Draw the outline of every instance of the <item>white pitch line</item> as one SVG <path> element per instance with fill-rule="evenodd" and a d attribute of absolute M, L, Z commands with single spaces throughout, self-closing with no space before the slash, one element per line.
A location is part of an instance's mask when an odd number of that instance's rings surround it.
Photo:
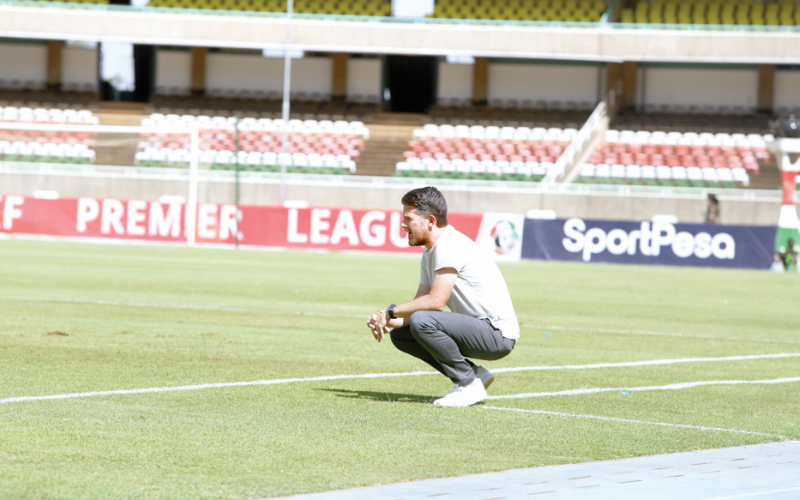
<path fill-rule="evenodd" d="M 317 377 L 282 379 L 193 385 L 157 388 L 131 389 L 62 394 L 39 396 L 25 396 L 0 399 L 0 404 L 31 401 L 62 399 L 162 392 L 188 391 L 232 387 L 274 385 L 305 382 L 357 379 L 384 378 L 410 376 L 434 375 L 439 373 L 432 371 L 417 371 L 415 372 L 325 376 Z M 682 363 L 716 362 L 784 358 L 800 357 L 800 353 L 778 353 L 774 354 L 709 358 L 690 358 L 668 359 L 583 365 L 541 366 L 506 368 L 495 369 L 493 373 L 500 373 L 522 371 L 562 370 L 576 370 L 664 365 Z"/>
<path fill-rule="evenodd" d="M 784 492 L 800 490 L 800 486 L 796 487 L 782 489 L 763 491 L 740 494 L 731 496 L 717 497 L 706 499 L 707 500 L 728 500 L 758 496 Z"/>
<path fill-rule="evenodd" d="M 522 371 L 551 370 L 555 369 L 564 370 L 577 370 L 620 367 L 631 367 L 661 365 L 701 362 L 732 361 L 738 361 L 781 358 L 789 358 L 800 357 L 800 353 L 779 353 L 777 354 L 755 355 L 720 357 L 714 358 L 709 357 L 699 358 L 684 358 L 640 361 L 630 362 L 606 363 L 583 365 L 567 365 L 555 367 L 551 366 L 526 367 L 493 369 L 492 373 L 502 373 Z"/>
<path fill-rule="evenodd" d="M 220 383 L 167 387 L 87 392 L 49 395 L 43 396 L 25 396 L 0 399 L 0 404 L 32 401 L 65 399 L 117 395 L 186 391 L 233 387 L 278 385 L 302 382 L 327 381 L 350 379 L 360 379 L 383 378 L 409 376 L 430 375 L 438 372 L 419 371 L 415 372 L 350 375 L 327 376 L 304 378 L 278 379 L 242 382 Z"/>
<path fill-rule="evenodd" d="M 711 340 L 734 341 L 742 341 L 771 343 L 800 344 L 800 341 L 757 338 L 731 337 L 723 337 L 699 334 L 691 334 L 675 332 L 664 332 L 633 330 L 609 329 L 585 327 L 568 327 L 553 325 L 548 326 L 532 325 L 528 325 L 522 324 L 521 327 L 547 330 L 578 331 L 604 333 L 611 333 L 629 335 L 662 336 L 685 338 L 694 338 Z"/>
<path fill-rule="evenodd" d="M 667 427 L 684 428 L 708 431 L 714 431 L 773 437 L 783 439 L 787 439 L 780 435 L 733 429 L 699 426 L 646 421 L 591 415 L 585 415 L 537 410 L 530 410 L 511 408 L 488 406 L 480 406 L 477 408 L 496 410 L 554 416 L 610 421 Z"/>
<path fill-rule="evenodd" d="M 513 399 L 518 399 L 563 396 L 592 394 L 609 392 L 626 391 L 636 392 L 678 390 L 703 386 L 720 385 L 750 385 L 748 384 L 765 385 L 791 383 L 800 382 L 800 377 L 745 381 L 746 380 L 725 380 L 705 381 L 687 382 L 671 384 L 659 386 L 649 386 L 609 388 L 585 388 L 551 392 L 526 393 L 506 395 L 494 396 L 487 397 L 486 400 Z"/>

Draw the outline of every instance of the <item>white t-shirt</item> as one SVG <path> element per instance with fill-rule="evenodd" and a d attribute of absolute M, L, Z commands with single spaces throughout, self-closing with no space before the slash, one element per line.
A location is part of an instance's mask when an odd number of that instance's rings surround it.
<path fill-rule="evenodd" d="M 499 329 L 504 337 L 511 339 L 519 339 L 520 330 L 508 289 L 503 277 L 495 262 L 468 237 L 451 226 L 447 225 L 429 252 L 426 248 L 422 256 L 420 283 L 431 287 L 435 271 L 446 268 L 454 268 L 457 272 L 457 278 L 447 305 L 452 312 L 462 314 L 480 319 L 488 319 L 495 328 Z"/>

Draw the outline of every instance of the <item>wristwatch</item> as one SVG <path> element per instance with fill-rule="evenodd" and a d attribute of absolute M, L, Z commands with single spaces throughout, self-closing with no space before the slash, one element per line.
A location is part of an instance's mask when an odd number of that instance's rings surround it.
<path fill-rule="evenodd" d="M 390 304 L 387 309 L 387 312 L 390 319 L 396 319 L 395 313 L 396 305 L 397 304 Z"/>

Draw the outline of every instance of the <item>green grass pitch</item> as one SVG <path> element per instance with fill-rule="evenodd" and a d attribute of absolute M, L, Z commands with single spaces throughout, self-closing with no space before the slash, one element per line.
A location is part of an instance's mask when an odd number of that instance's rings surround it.
<path fill-rule="evenodd" d="M 770 436 L 491 410 L 491 406 L 748 431 L 800 439 L 800 384 L 703 386 L 687 389 L 494 400 L 466 409 L 435 409 L 428 401 L 449 392 L 450 382 L 440 375 L 371 378 L 0 403 L 0 498 L 7 499 L 246 499 L 552 464 L 571 463 L 781 440 Z M 368 315 L 392 302 L 409 300 L 417 288 L 419 263 L 416 258 L 369 255 L 247 251 L 0 241 L 0 398 L 369 373 L 399 373 L 426 370 L 427 366 L 397 351 L 389 341 L 377 344 L 364 324 Z M 744 271 L 523 261 L 502 265 L 522 327 L 522 337 L 511 355 L 487 368 L 565 365 L 800 352 L 800 281 L 796 276 Z M 490 396 L 601 387 L 631 387 L 714 380 L 755 380 L 800 377 L 800 357 L 581 370 L 523 371 L 498 374 Z"/>

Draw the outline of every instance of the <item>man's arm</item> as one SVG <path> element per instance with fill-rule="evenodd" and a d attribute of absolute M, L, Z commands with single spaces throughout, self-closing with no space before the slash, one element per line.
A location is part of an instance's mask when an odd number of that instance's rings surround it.
<path fill-rule="evenodd" d="M 414 312 L 421 311 L 443 311 L 448 301 L 457 278 L 457 271 L 452 268 L 443 268 L 435 272 L 433 279 L 432 286 L 428 286 L 420 284 L 415 299 L 408 303 L 397 305 L 394 315 L 398 318 L 409 318 Z"/>
<path fill-rule="evenodd" d="M 368 322 L 368 326 L 372 331 L 375 338 L 380 342 L 386 333 L 392 329 L 408 325 L 410 316 L 415 312 L 424 310 L 433 311 L 442 311 L 447 303 L 455 283 L 457 276 L 456 270 L 452 268 L 444 268 L 437 271 L 434 275 L 432 286 L 420 284 L 415 299 L 408 303 L 397 305 L 395 311 L 395 319 L 389 319 L 387 311 L 380 311 L 374 314 Z"/>
<path fill-rule="evenodd" d="M 403 326 L 407 326 L 409 322 L 409 317 L 400 317 L 395 313 L 396 319 L 388 319 L 387 325 L 393 328 L 398 328 Z M 412 302 L 424 296 L 428 295 L 431 291 L 431 286 L 425 285 L 420 283 L 414 299 Z"/>

